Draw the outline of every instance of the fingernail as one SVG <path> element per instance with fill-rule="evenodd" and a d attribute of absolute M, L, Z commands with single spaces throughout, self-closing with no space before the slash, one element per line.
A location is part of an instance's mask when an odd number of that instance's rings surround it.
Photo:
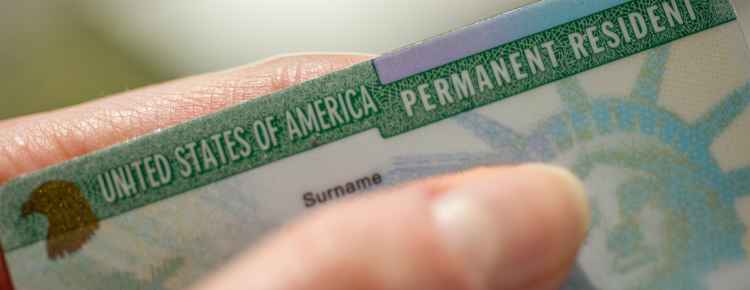
<path fill-rule="evenodd" d="M 529 164 L 513 170 L 499 170 L 497 174 L 517 174 L 519 169 L 524 177 L 517 181 L 507 178 L 497 181 L 488 178 L 485 185 L 474 183 L 458 187 L 437 198 L 432 206 L 432 213 L 438 235 L 448 253 L 464 264 L 466 271 L 478 283 L 486 285 L 497 284 L 491 280 L 504 273 L 497 273 L 499 267 L 507 269 L 508 265 L 518 266 L 520 270 L 528 267 L 516 263 L 526 263 L 526 260 L 532 261 L 534 257 L 526 257 L 518 262 L 517 254 L 507 252 L 518 248 L 518 237 L 526 237 L 525 221 L 533 220 L 533 217 L 524 216 L 524 208 L 516 208 L 513 204 L 498 204 L 498 202 L 509 203 L 524 197 L 503 191 L 515 190 L 524 184 L 508 184 L 514 182 L 521 183 L 534 181 L 536 176 L 545 176 L 547 181 L 554 184 L 547 187 L 552 191 L 559 191 L 562 200 L 571 200 L 587 228 L 589 223 L 588 204 L 582 184 L 577 177 L 565 169 L 541 164 Z M 528 203 L 520 202 L 516 207 L 524 207 Z M 547 196 L 556 192 L 539 192 Z M 498 195 L 507 195 L 498 199 Z M 526 272 L 537 271 L 525 269 Z M 526 192 L 523 194 L 536 194 Z"/>

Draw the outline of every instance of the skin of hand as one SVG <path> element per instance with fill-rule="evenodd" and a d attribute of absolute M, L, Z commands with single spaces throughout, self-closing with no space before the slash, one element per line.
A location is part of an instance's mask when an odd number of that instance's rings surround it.
<path fill-rule="evenodd" d="M 443 289 L 458 290 L 489 289 L 528 290 L 557 289 L 565 279 L 586 234 L 590 219 L 588 204 L 581 182 L 565 169 L 539 164 L 484 168 L 447 176 L 435 177 L 360 197 L 351 198 L 309 212 L 258 243 L 197 284 L 193 289 L 276 289 L 280 290 L 391 289 Z M 236 69 L 192 77 L 127 92 L 68 108 L 0 121 L 0 184 L 20 175 L 136 137 L 160 128 L 168 127 L 366 60 L 372 56 L 335 54 L 308 54 L 277 57 Z"/>

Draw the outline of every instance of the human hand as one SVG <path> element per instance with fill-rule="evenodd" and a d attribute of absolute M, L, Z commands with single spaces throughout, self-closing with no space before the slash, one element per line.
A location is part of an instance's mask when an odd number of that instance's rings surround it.
<path fill-rule="evenodd" d="M 567 275 L 588 226 L 588 206 L 580 182 L 566 170 L 540 165 L 486 168 L 451 176 L 438 177 L 330 205 L 311 212 L 260 243 L 199 284 L 194 289 L 420 289 L 557 289 Z M 179 80 L 117 95 L 70 108 L 0 122 L 0 182 L 71 158 L 253 98 L 364 60 L 366 56 L 336 55 L 306 55 L 275 58 L 252 66 Z"/>

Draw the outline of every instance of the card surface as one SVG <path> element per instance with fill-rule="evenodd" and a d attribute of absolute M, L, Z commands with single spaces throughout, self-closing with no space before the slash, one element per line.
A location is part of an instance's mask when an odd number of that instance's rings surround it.
<path fill-rule="evenodd" d="M 476 166 L 541 161 L 567 166 L 585 181 L 593 209 L 593 221 L 575 270 L 564 289 L 739 289 L 750 284 L 750 234 L 750 135 L 750 55 L 730 0 L 547 0 L 478 23 L 312 81 L 13 180 L 0 189 L 0 240 L 6 253 L 1 258 L 0 286 L 16 289 L 181 289 L 210 272 L 269 230 L 308 209 L 417 178 L 463 170 Z"/>

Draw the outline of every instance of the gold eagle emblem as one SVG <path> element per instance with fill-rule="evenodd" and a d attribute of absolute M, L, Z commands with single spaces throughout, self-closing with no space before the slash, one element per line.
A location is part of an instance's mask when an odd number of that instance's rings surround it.
<path fill-rule="evenodd" d="M 35 189 L 31 194 L 29 200 L 24 203 L 22 209 L 22 218 L 35 213 L 41 214 L 46 216 L 49 224 L 47 236 L 47 254 L 50 259 L 55 260 L 78 251 L 94 234 L 98 227 L 98 220 L 84 195 L 75 184 L 71 182 L 58 180 L 46 182 Z"/>

